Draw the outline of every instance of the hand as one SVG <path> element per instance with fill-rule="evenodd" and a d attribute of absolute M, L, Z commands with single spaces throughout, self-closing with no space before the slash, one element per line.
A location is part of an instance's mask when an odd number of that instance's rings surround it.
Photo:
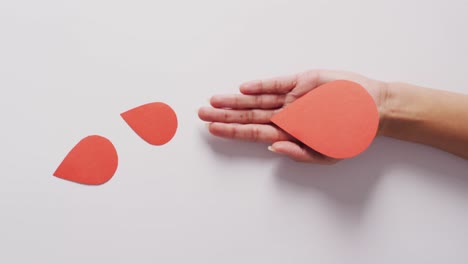
<path fill-rule="evenodd" d="M 335 164 L 338 160 L 323 155 L 307 147 L 270 122 L 271 117 L 299 98 L 320 85 L 336 80 L 349 80 L 361 84 L 373 97 L 379 109 L 381 120 L 383 115 L 381 111 L 385 94 L 386 83 L 370 79 L 353 73 L 337 71 L 313 70 L 299 74 L 283 77 L 249 82 L 241 85 L 240 90 L 242 94 L 222 95 L 215 95 L 210 100 L 211 107 L 201 107 L 198 112 L 200 119 L 209 122 L 209 132 L 216 136 L 241 140 L 266 142 L 272 144 L 268 149 L 273 152 L 285 155 L 297 161 L 322 164 Z"/>

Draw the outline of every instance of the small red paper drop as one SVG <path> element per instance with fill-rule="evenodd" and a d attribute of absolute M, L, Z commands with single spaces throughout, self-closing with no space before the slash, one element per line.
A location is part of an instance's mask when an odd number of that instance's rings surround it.
<path fill-rule="evenodd" d="M 110 180 L 116 172 L 118 164 L 118 156 L 115 148 L 111 141 L 103 137 L 96 135 L 92 135 L 81 140 L 68 154 L 59 166 L 53 175 L 59 178 L 82 184 L 91 185 L 98 185 L 103 184 Z"/>
<path fill-rule="evenodd" d="M 170 141 L 174 136 L 177 130 L 178 123 L 176 114 L 170 106 L 161 102 L 152 102 L 132 109 L 121 114 L 121 116 L 132 129 L 144 140 L 150 144 L 155 145 L 163 145 Z"/>

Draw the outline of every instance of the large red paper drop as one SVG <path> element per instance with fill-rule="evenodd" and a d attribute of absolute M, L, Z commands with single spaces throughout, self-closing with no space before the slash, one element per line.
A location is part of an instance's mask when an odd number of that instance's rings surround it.
<path fill-rule="evenodd" d="M 351 81 L 337 80 L 323 85 L 314 89 L 288 106 L 276 115 L 272 117 L 271 121 L 300 141 L 309 147 L 327 156 L 338 159 L 349 158 L 358 155 L 368 147 L 375 137 L 378 128 L 379 120 L 379 114 L 375 103 L 371 95 L 360 85 Z"/>

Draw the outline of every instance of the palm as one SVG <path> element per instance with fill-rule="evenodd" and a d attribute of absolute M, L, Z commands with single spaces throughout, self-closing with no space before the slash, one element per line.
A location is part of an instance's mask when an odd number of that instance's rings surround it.
<path fill-rule="evenodd" d="M 329 164 L 337 162 L 335 160 L 320 154 L 306 147 L 286 133 L 272 124 L 270 120 L 273 115 L 311 90 L 323 84 L 334 80 L 343 79 L 351 80 L 359 83 L 365 87 L 373 97 L 377 104 L 380 100 L 382 83 L 352 73 L 329 71 L 310 71 L 301 74 L 261 81 L 255 81 L 244 84 L 240 88 L 241 94 L 223 95 L 213 96 L 210 101 L 212 107 L 202 107 L 199 111 L 199 116 L 202 120 L 210 122 L 209 129 L 213 135 L 228 138 L 243 140 L 266 142 L 272 144 L 271 149 L 276 152 L 284 154 L 299 161 Z"/>

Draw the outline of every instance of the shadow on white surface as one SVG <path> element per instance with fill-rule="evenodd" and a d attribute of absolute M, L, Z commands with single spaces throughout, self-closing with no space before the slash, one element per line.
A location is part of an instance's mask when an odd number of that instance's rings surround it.
<path fill-rule="evenodd" d="M 204 133 L 204 140 L 216 154 L 231 159 L 247 159 L 262 162 L 277 162 L 276 169 L 272 172 L 279 191 L 304 193 L 307 198 L 309 193 L 311 199 L 316 199 L 317 192 L 331 201 L 344 216 L 359 221 L 372 197 L 372 193 L 378 184 L 384 177 L 396 174 L 391 172 L 399 171 L 404 172 L 413 171 L 425 181 L 430 181 L 439 186 L 463 192 L 468 188 L 468 162 L 458 157 L 429 147 L 387 138 L 378 138 L 366 152 L 355 158 L 343 161 L 331 166 L 299 163 L 282 157 L 278 160 L 272 153 L 265 151 L 266 145 L 249 142 L 243 142 L 219 139 Z"/>
<path fill-rule="evenodd" d="M 268 144 L 257 143 L 242 141 L 237 141 L 219 138 L 211 135 L 207 132 L 201 132 L 203 139 L 213 152 L 225 158 L 242 159 L 254 160 L 267 161 L 267 160 L 272 161 L 272 157 L 275 157 L 267 150 Z"/>
<path fill-rule="evenodd" d="M 398 175 L 391 171 L 401 171 L 401 177 L 409 177 L 407 171 L 417 171 L 423 181 L 432 181 L 441 187 L 464 191 L 468 188 L 468 162 L 450 154 L 425 146 L 395 140 L 387 138 L 378 138 L 365 153 L 353 159 L 342 161 L 334 166 L 326 166 L 302 164 L 287 160 L 282 160 L 278 165 L 276 173 L 278 185 L 283 186 L 287 185 L 294 190 L 301 191 L 320 192 L 334 202 L 337 208 L 348 217 L 352 217 L 356 220 L 360 219 L 372 198 L 372 194 L 375 188 L 384 177 Z"/>

